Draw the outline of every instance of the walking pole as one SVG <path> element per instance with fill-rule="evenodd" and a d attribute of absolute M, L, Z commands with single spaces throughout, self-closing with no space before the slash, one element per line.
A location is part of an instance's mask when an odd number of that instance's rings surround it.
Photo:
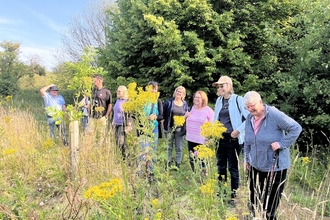
<path fill-rule="evenodd" d="M 268 187 L 266 201 L 265 206 L 266 212 L 266 214 L 268 210 L 269 212 L 268 207 L 269 199 L 271 192 L 272 187 L 274 182 L 274 170 L 276 165 L 279 152 L 280 151 L 276 150 L 273 155 L 272 166 L 270 172 Z"/>

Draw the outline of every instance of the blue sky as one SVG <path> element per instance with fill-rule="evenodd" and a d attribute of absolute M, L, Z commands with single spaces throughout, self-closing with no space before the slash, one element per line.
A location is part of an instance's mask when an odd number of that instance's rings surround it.
<path fill-rule="evenodd" d="M 61 33 L 65 31 L 68 25 L 71 21 L 72 16 L 81 14 L 91 0 L 0 0 L 0 42 L 7 41 L 12 41 L 21 43 L 21 60 L 24 61 L 31 55 L 35 54 L 39 55 L 42 60 L 42 65 L 46 67 L 49 71 L 55 64 L 54 59 L 52 55 L 53 51 L 61 47 Z"/>

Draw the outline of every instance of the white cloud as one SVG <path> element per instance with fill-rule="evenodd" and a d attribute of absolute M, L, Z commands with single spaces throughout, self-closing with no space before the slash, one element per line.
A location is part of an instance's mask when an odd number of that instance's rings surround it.
<path fill-rule="evenodd" d="M 41 60 L 41 62 L 40 64 L 45 67 L 46 67 L 46 69 L 50 71 L 54 66 L 56 62 L 54 57 L 53 55 L 53 51 L 56 49 L 54 48 L 48 47 L 50 48 L 44 47 L 40 47 L 22 46 L 21 44 L 21 54 L 20 58 L 23 62 L 27 62 L 31 56 L 38 55 Z"/>
<path fill-rule="evenodd" d="M 37 13 L 35 12 L 33 13 L 41 22 L 42 23 L 49 27 L 51 29 L 57 32 L 59 32 L 65 28 L 61 25 L 59 25 L 50 18 L 41 13 Z"/>

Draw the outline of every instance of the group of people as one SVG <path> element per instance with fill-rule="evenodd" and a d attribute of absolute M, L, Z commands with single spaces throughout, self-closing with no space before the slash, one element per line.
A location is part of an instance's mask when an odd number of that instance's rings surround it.
<path fill-rule="evenodd" d="M 186 90 L 182 85 L 174 89 L 173 97 L 163 102 L 159 98 L 156 104 L 145 106 L 144 110 L 147 117 L 152 122 L 155 141 L 154 151 L 156 149 L 159 135 L 162 134 L 160 127 L 164 128 L 164 135 L 168 140 L 168 166 L 174 165 L 179 169 L 182 162 L 184 136 L 187 141 L 191 169 L 195 171 L 193 153 L 196 146 L 205 144 L 207 140 L 200 134 L 202 125 L 206 122 L 220 121 L 226 129 L 221 138 L 217 143 L 216 154 L 219 185 L 228 180 L 227 168 L 230 174 L 231 198 L 235 198 L 240 183 L 238 158 L 244 147 L 244 155 L 245 167 L 248 172 L 250 193 L 249 200 L 249 206 L 252 213 L 256 214 L 260 209 L 265 211 L 266 219 L 276 219 L 276 212 L 286 180 L 287 170 L 290 166 L 290 147 L 298 138 L 302 130 L 301 126 L 293 119 L 276 108 L 263 103 L 260 94 L 255 91 L 249 91 L 243 97 L 235 94 L 232 79 L 227 76 L 221 76 L 218 81 L 211 85 L 217 89 L 217 98 L 214 110 L 208 106 L 208 97 L 204 91 L 196 91 L 193 96 L 193 104 L 190 108 L 185 100 Z M 113 123 L 115 127 L 115 134 L 117 145 L 120 149 L 124 159 L 127 151 L 126 134 L 132 130 L 133 119 L 123 110 L 122 106 L 128 99 L 127 87 L 119 86 L 117 90 L 117 97 L 113 110 Z M 102 86 L 103 78 L 98 74 L 94 79 L 95 90 L 90 103 L 86 102 L 92 109 L 93 114 L 90 114 L 90 120 L 88 124 L 99 123 L 104 125 L 112 109 L 111 92 Z M 54 85 L 44 86 L 40 91 L 45 101 L 45 106 L 55 106 L 59 109 L 65 110 L 65 101 L 58 93 L 58 88 Z M 174 116 L 184 116 L 186 120 L 184 126 L 174 126 Z M 151 85 L 154 92 L 158 92 L 158 83 L 153 81 L 147 85 Z M 48 115 L 47 120 L 50 126 L 51 137 L 53 137 L 54 127 Z M 173 157 L 173 149 L 175 149 L 175 156 Z"/>
<path fill-rule="evenodd" d="M 84 131 L 91 132 L 97 130 L 98 138 L 101 141 L 103 141 L 105 136 L 107 120 L 112 110 L 112 96 L 110 91 L 103 86 L 103 79 L 102 75 L 97 74 L 93 78 L 94 89 L 93 89 L 91 101 L 85 92 L 84 96 L 80 103 L 83 112 L 82 123 Z M 46 119 L 50 129 L 50 138 L 54 138 L 55 134 L 55 127 L 59 125 L 55 122 L 61 119 L 57 118 L 52 115 L 57 111 L 66 111 L 66 103 L 63 97 L 59 94 L 59 90 L 57 86 L 53 84 L 44 86 L 40 89 L 40 93 L 44 100 L 44 105 L 46 109 Z M 61 134 L 65 136 L 67 134 Z"/>

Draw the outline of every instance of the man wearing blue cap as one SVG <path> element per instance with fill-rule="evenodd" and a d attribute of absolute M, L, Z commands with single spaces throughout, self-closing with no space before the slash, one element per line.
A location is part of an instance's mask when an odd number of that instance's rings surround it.
<path fill-rule="evenodd" d="M 44 100 L 45 108 L 50 107 L 54 110 L 60 110 L 65 111 L 66 107 L 64 98 L 60 95 L 58 93 L 58 88 L 56 85 L 52 84 L 45 86 L 44 87 L 40 89 L 40 93 Z M 50 138 L 54 138 L 54 132 L 55 122 L 58 121 L 51 116 L 49 111 L 47 111 L 46 118 L 47 118 L 47 122 L 49 126 L 50 130 Z M 46 91 L 50 90 L 49 91 L 49 92 Z"/>

